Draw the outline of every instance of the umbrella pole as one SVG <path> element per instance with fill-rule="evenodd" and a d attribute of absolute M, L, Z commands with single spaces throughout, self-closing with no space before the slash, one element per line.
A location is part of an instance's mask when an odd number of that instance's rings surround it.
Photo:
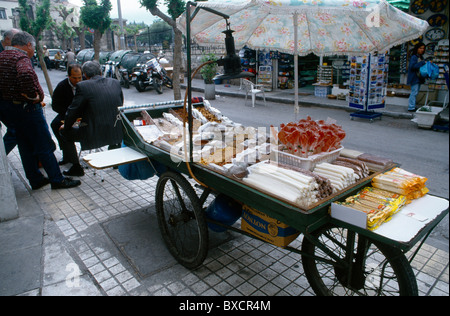
<path fill-rule="evenodd" d="M 298 15 L 296 12 L 293 17 L 294 31 L 294 81 L 294 86 L 295 92 L 294 90 L 295 100 L 295 106 L 294 110 L 295 114 L 295 121 L 299 120 L 298 119 L 299 109 L 299 104 L 298 106 L 299 101 L 298 82 Z"/>
<path fill-rule="evenodd" d="M 191 39 L 190 35 L 191 17 L 191 2 L 188 2 L 186 6 L 186 28 L 187 50 L 187 76 L 188 80 L 187 85 L 187 97 L 188 119 L 189 141 L 189 162 L 193 161 L 193 129 L 192 106 L 192 92 L 191 71 L 192 73 L 191 66 Z"/>

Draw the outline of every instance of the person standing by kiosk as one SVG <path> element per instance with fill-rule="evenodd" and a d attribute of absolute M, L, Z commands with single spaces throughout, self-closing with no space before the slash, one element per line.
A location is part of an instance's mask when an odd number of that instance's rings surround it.
<path fill-rule="evenodd" d="M 419 43 L 414 46 L 412 51 L 409 63 L 408 71 L 407 84 L 411 86 L 411 92 L 408 103 L 408 112 L 415 112 L 416 108 L 416 98 L 419 92 L 421 84 L 424 84 L 424 79 L 419 77 L 417 73 L 422 66 L 426 64 L 426 61 L 423 60 L 423 56 L 425 52 L 425 43 Z"/>

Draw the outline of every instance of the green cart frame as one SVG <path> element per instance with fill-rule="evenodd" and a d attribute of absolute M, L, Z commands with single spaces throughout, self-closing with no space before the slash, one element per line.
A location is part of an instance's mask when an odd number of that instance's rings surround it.
<path fill-rule="evenodd" d="M 124 144 L 147 156 L 149 161 L 164 166 L 165 171 L 158 173 L 159 178 L 155 193 L 157 217 L 163 238 L 170 252 L 180 264 L 190 269 L 198 268 L 207 256 L 208 246 L 208 222 L 223 226 L 230 230 L 254 237 L 234 226 L 228 226 L 206 218 L 205 211 L 206 207 L 205 202 L 210 194 L 223 194 L 263 213 L 298 230 L 303 236 L 301 249 L 286 247 L 286 249 L 300 254 L 307 279 L 317 295 L 418 295 L 417 283 L 410 263 L 432 230 L 448 213 L 448 200 L 446 208 L 428 224 L 424 227 L 408 242 L 401 242 L 381 236 L 374 232 L 332 218 L 329 213 L 331 203 L 354 194 L 364 187 L 369 185 L 376 173 L 335 194 L 308 210 L 304 210 L 270 195 L 270 192 L 263 192 L 246 185 L 242 181 L 227 176 L 198 163 L 187 164 L 179 159 L 175 159 L 168 151 L 145 142 L 133 125 L 133 120 L 141 116 L 141 111 L 146 111 L 153 118 L 158 118 L 171 109 L 182 108 L 182 101 L 175 101 L 168 104 L 163 103 L 137 107 L 121 107 L 120 113 L 124 128 Z M 409 260 L 404 255 L 418 243 L 422 242 Z M 201 185 L 193 185 L 188 180 L 192 174 Z"/>

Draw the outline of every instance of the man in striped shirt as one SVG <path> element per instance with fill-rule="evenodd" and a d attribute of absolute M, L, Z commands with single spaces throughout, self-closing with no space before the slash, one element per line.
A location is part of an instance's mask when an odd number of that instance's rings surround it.
<path fill-rule="evenodd" d="M 36 190 L 50 183 L 53 189 L 62 189 L 74 187 L 80 185 L 80 181 L 63 177 L 54 154 L 56 147 L 51 137 L 41 104 L 44 99 L 44 93 L 30 61 L 34 53 L 36 44 L 33 36 L 26 32 L 19 32 L 12 38 L 11 47 L 7 47 L 0 55 L 0 92 L 2 96 L 2 116 L 6 117 L 16 128 L 16 134 L 19 151 L 26 176 L 33 190 Z M 48 177 L 44 177 L 35 161 L 40 161 Z"/>
<path fill-rule="evenodd" d="M 0 110 L 0 122 L 3 122 L 6 126 L 7 130 L 3 138 L 5 150 L 7 156 L 14 148 L 17 144 L 16 140 L 15 129 L 11 124 L 7 123 L 5 118 L 3 118 Z M 0 41 L 0 53 L 5 50 L 5 47 L 11 46 L 11 41 L 13 36 L 21 30 L 16 29 L 12 29 L 5 32 L 3 41 Z M 0 92 L 0 106 L 1 108 L 2 98 Z M 1 123 L 0 124 L 1 129 Z"/>

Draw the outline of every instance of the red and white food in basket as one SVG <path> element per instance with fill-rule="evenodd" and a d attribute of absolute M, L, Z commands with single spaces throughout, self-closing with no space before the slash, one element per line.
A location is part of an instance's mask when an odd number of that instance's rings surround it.
<path fill-rule="evenodd" d="M 291 154 L 305 158 L 320 153 L 333 151 L 341 147 L 341 143 L 346 135 L 345 131 L 339 126 L 333 123 L 327 122 L 323 120 L 315 121 L 308 116 L 306 119 L 302 119 L 296 123 L 281 124 L 278 136 L 280 144 L 284 145 L 286 151 Z"/>

